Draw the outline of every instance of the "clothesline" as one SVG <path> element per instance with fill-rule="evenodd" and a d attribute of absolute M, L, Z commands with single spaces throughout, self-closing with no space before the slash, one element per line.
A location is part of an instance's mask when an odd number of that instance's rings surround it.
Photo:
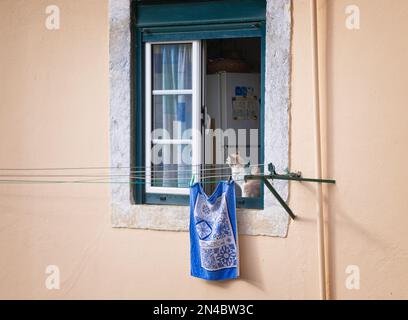
<path fill-rule="evenodd" d="M 110 184 L 122 184 L 141 185 L 145 185 L 147 181 L 131 181 L 133 180 L 125 181 L 108 181 L 86 180 L 18 180 L 12 179 L 14 180 L 0 180 L 0 184 L 58 184 L 105 184 L 103 183 Z M 208 181 L 204 178 L 200 179 L 205 181 L 200 181 L 201 184 L 212 184 L 217 183 L 221 180 L 212 180 Z M 154 183 L 158 181 L 167 181 L 171 179 L 151 179 L 150 181 Z M 237 182 L 244 181 L 244 179 L 233 179 Z M 186 182 L 186 186 L 189 184 Z M 180 181 L 181 179 L 177 180 Z"/>
<path fill-rule="evenodd" d="M 0 174 L 0 178 L 54 178 L 58 177 L 71 178 L 79 177 L 88 178 L 107 178 L 126 177 L 138 179 L 146 179 L 156 176 L 151 174 L 140 175 L 140 174 L 136 175 L 132 174 Z M 229 174 L 220 174 L 218 175 L 205 175 L 206 178 L 211 177 L 215 178 L 229 176 Z M 180 173 L 180 171 L 169 171 L 165 170 L 165 171 L 159 170 L 161 171 L 154 171 L 157 173 L 167 174 L 170 173 Z M 163 178 L 164 179 L 175 179 L 177 180 L 181 178 L 171 177 Z M 236 175 L 244 174 L 245 173 L 240 173 Z M 187 171 L 190 172 L 192 171 Z"/>
<path fill-rule="evenodd" d="M 190 179 L 189 174 L 195 174 L 199 176 L 200 183 L 207 184 L 211 184 L 216 183 L 220 180 L 229 178 L 231 174 L 227 174 L 216 173 L 220 170 L 232 169 L 229 164 L 214 165 L 210 164 L 202 164 L 200 165 L 179 165 L 177 169 L 167 169 L 165 168 L 158 170 L 156 166 L 149 167 L 143 166 L 101 167 L 103 166 L 85 167 L 63 167 L 59 168 L 55 167 L 41 168 L 0 168 L 0 172 L 7 172 L 0 175 L 0 184 L 36 184 L 50 184 L 78 183 L 82 184 L 89 183 L 124 184 L 146 184 L 147 181 L 151 184 L 158 183 L 165 181 L 176 181 L 181 183 Z M 72 171 L 74 170 L 108 170 L 115 173 L 85 173 L 83 172 L 76 174 L 57 173 L 53 174 L 36 172 L 32 174 L 20 173 L 13 173 L 13 171 L 19 172 L 26 171 L 32 172 L 35 171 Z M 262 175 L 264 164 L 253 164 L 251 165 L 245 165 L 246 169 L 257 167 Z M 237 174 L 234 180 L 238 182 L 244 181 L 244 177 L 247 173 L 243 172 Z M 162 174 L 170 174 L 173 176 L 167 177 L 157 177 L 157 173 Z M 72 178 L 72 180 L 62 179 L 40 179 L 43 178 Z M 114 170 L 128 170 L 126 174 L 116 171 Z M 184 174 L 182 177 L 176 177 L 175 174 Z M 73 178 L 89 178 L 91 179 L 83 179 L 79 180 Z M 145 170 L 133 170 L 134 168 L 143 169 Z M 28 179 L 18 179 L 20 178 L 30 178 Z M 188 169 L 179 169 L 181 168 L 190 168 Z M 211 165 L 211 168 L 206 167 Z"/>
<path fill-rule="evenodd" d="M 165 170 L 164 170 L 156 170 L 154 171 L 150 171 L 150 174 L 146 174 L 142 175 L 142 174 L 147 172 L 139 172 L 138 174 L 134 174 L 134 172 L 130 172 L 129 174 L 0 174 L 0 177 L 134 177 L 153 176 L 152 172 L 153 173 L 166 173 L 164 174 L 171 173 L 191 173 L 192 171 Z M 200 173 L 200 171 L 194 171 L 195 174 Z M 206 172 L 211 175 L 210 169 Z"/>
<path fill-rule="evenodd" d="M 130 182 L 135 180 L 162 181 L 180 181 L 189 179 L 189 177 L 168 177 L 164 178 L 151 176 L 136 176 L 120 175 L 112 177 L 113 176 L 102 176 L 104 177 L 96 176 L 88 176 L 84 175 L 79 177 L 97 178 L 94 179 L 79 180 L 81 182 L 90 182 L 98 180 L 100 181 L 117 177 L 128 177 Z M 37 180 L 15 179 L 0 179 L 0 182 L 10 182 L 14 181 L 18 182 L 23 181 L 33 181 L 37 182 L 48 181 L 53 181 L 58 182 L 61 180 Z M 227 178 L 231 176 L 228 173 L 223 175 L 216 175 L 204 176 L 200 177 L 200 180 L 216 179 Z M 41 178 L 44 177 L 49 177 L 51 176 L 31 175 L 20 175 L 18 176 L 10 176 L 14 178 L 19 177 Z M 72 175 L 68 175 L 62 176 L 54 175 L 50 177 L 67 177 L 76 178 L 79 176 Z M 78 180 L 66 180 L 67 182 L 78 181 Z M 238 176 L 244 176 L 244 174 L 238 174 Z M 111 181 L 113 182 L 117 182 L 117 181 Z M 128 181 L 123 181 L 124 183 Z M 106 181 L 107 182 L 112 182 L 110 181 Z"/>
<path fill-rule="evenodd" d="M 89 166 L 91 167 L 63 167 L 57 168 L 59 167 L 37 168 L 0 168 L 0 171 L 52 171 L 75 170 L 122 170 L 129 169 L 133 172 L 145 172 L 146 170 L 133 171 L 133 169 L 154 169 L 158 166 L 121 166 L 117 167 L 113 166 L 109 166 L 105 167 L 101 166 L 93 166 L 95 167 Z M 165 164 L 165 166 L 177 166 L 179 168 L 193 168 L 211 166 L 218 166 L 214 168 L 215 167 L 199 169 L 203 171 L 210 170 L 219 170 L 223 169 L 230 168 L 230 164 L 221 164 L 217 165 L 211 164 L 186 165 L 185 165 L 169 164 Z M 254 167 L 267 166 L 267 164 L 254 164 L 250 165 L 246 165 L 245 167 Z M 181 170 L 173 170 L 178 172 Z"/>

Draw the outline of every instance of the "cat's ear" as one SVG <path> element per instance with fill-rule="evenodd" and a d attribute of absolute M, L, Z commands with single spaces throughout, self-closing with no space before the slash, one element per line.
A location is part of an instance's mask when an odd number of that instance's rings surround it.
<path fill-rule="evenodd" d="M 233 154 L 229 154 L 227 158 L 226 163 L 230 165 L 232 164 L 235 157 L 235 155 Z"/>
<path fill-rule="evenodd" d="M 241 165 L 245 164 L 243 162 L 243 161 L 242 157 L 239 155 L 237 155 L 237 162 Z"/>

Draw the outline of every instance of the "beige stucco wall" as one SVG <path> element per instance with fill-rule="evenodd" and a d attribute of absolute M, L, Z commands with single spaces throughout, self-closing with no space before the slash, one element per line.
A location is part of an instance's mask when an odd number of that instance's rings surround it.
<path fill-rule="evenodd" d="M 189 245 L 187 233 L 114 229 L 110 226 L 109 185 L 0 185 L 0 298 L 269 298 L 274 299 L 319 298 L 315 199 L 313 186 L 298 183 L 291 186 L 290 205 L 301 218 L 290 226 L 288 239 L 243 236 L 240 240 L 242 276 L 241 280 L 224 283 L 207 283 L 189 276 Z M 321 20 L 327 19 L 327 41 L 324 46 L 327 52 L 327 108 L 323 118 L 325 133 L 327 175 L 337 179 L 338 184 L 327 193 L 331 266 L 331 287 L 334 298 L 408 298 L 408 237 L 406 231 L 408 224 L 406 190 L 408 153 L 406 146 L 408 113 L 406 106 L 408 75 L 408 45 L 403 36 L 408 28 L 408 3 L 404 0 L 353 0 L 361 8 L 361 31 L 348 31 L 344 25 L 346 0 L 333 0 L 322 13 Z M 61 8 L 61 30 L 49 31 L 44 27 L 46 0 L 0 0 L 0 167 L 109 166 L 108 3 L 103 0 L 53 0 Z M 293 66 L 291 124 L 291 166 L 309 176 L 314 176 L 312 89 L 308 0 L 294 0 Z M 51 292 L 44 287 L 46 265 L 59 265 L 61 273 L 61 290 Z M 358 265 L 361 270 L 361 289 L 353 292 L 344 288 L 346 265 Z"/>

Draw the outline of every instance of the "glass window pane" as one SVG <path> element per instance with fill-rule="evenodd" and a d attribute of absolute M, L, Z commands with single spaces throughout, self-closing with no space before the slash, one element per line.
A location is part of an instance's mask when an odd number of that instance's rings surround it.
<path fill-rule="evenodd" d="M 159 45 L 153 45 L 153 90 L 159 90 L 186 89 L 192 89 L 192 44 L 161 44 Z"/>
<path fill-rule="evenodd" d="M 159 95 L 157 96 L 153 96 L 153 105 L 152 128 L 153 130 L 152 139 L 191 139 L 192 117 L 192 99 L 191 95 Z"/>
<path fill-rule="evenodd" d="M 188 188 L 192 176 L 191 153 L 191 145 L 163 145 L 155 144 L 152 149 L 151 180 L 151 186 L 156 187 Z"/>

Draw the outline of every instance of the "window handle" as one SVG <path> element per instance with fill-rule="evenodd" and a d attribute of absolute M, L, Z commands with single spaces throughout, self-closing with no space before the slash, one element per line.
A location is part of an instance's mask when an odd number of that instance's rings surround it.
<path fill-rule="evenodd" d="M 167 197 L 163 195 L 161 195 L 160 198 L 161 201 L 166 201 Z"/>

